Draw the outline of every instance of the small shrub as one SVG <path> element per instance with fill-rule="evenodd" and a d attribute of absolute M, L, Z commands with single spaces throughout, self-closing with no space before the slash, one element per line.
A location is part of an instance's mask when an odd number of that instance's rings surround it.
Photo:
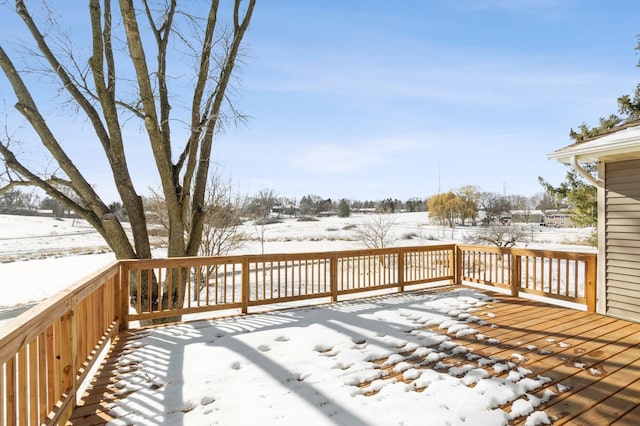
<path fill-rule="evenodd" d="M 167 237 L 168 235 L 168 231 L 164 228 L 150 228 L 148 231 L 149 236 L 156 237 Z"/>
<path fill-rule="evenodd" d="M 302 216 L 296 219 L 299 222 L 310 222 L 316 221 L 320 220 L 316 218 L 311 216 Z"/>
<path fill-rule="evenodd" d="M 260 218 L 255 221 L 255 225 L 259 225 L 257 226 L 264 225 L 268 225 L 272 224 L 281 223 L 281 220 L 280 220 L 276 218 Z"/>

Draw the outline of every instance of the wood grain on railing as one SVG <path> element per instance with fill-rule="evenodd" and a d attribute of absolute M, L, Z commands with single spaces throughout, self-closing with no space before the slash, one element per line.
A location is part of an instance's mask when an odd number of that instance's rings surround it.
<path fill-rule="evenodd" d="M 0 327 L 0 408 L 0 426 L 21 425 L 64 424 L 75 406 L 78 387 L 86 377 L 101 351 L 119 328 L 118 310 L 119 298 L 119 265 L 114 263 L 72 287 L 62 291 Z"/>

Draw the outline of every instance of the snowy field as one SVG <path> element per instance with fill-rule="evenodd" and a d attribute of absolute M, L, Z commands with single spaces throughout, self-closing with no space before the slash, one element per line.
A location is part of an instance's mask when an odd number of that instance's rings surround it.
<path fill-rule="evenodd" d="M 27 305 L 39 302 L 74 283 L 115 259 L 100 235 L 83 220 L 0 215 L 0 321 L 4 312 L 18 305 Z M 266 225 L 264 234 L 265 242 L 264 253 L 281 253 L 347 250 L 364 248 L 364 244 L 358 239 L 354 228 L 372 220 L 372 215 L 353 215 L 347 218 L 329 217 L 307 222 L 299 221 L 294 218 L 285 218 L 279 223 Z M 463 242 L 476 232 L 475 228 L 468 227 L 448 228 L 430 224 L 426 213 L 401 213 L 391 215 L 393 224 L 390 231 L 390 246 L 436 244 Z M 553 229 L 531 225 L 529 229 L 527 247 L 594 252 L 593 248 L 577 244 L 584 241 L 591 233 L 591 229 Z M 261 253 L 261 246 L 256 227 L 247 223 L 240 228 L 249 240 L 246 244 L 231 254 Z M 155 257 L 164 257 L 163 248 L 154 250 Z"/>
<path fill-rule="evenodd" d="M 110 413 L 119 418 L 111 424 L 187 425 L 238 424 L 289 425 L 502 425 L 519 416 L 529 425 L 548 424 L 550 419 L 538 407 L 554 393 L 563 391 L 561 385 L 550 386 L 541 397 L 531 394 L 549 381 L 508 359 L 484 358 L 473 353 L 449 336 L 486 338 L 477 328 L 490 327 L 492 300 L 479 291 L 462 289 L 443 294 L 415 293 L 341 302 L 335 305 L 292 309 L 264 314 L 189 323 L 145 331 L 143 338 L 131 342 L 118 362 L 120 400 L 109 403 Z M 10 317 L 19 309 L 46 298 L 114 260 L 99 235 L 80 220 L 0 216 L 0 283 L 1 287 L 0 314 Z M 266 227 L 265 253 L 343 250 L 363 248 L 353 228 L 371 219 L 371 216 L 331 217 L 303 223 L 290 218 Z M 453 230 L 429 224 L 425 213 L 394 214 L 390 245 L 413 245 L 464 242 L 475 229 L 462 227 Z M 589 251 L 594 249 L 575 244 L 586 240 L 591 230 L 559 230 L 532 226 L 527 247 Z M 244 225 L 242 231 L 252 239 L 235 253 L 260 253 L 261 245 L 254 226 Z M 154 254 L 160 258 L 164 253 L 160 247 Z"/>
<path fill-rule="evenodd" d="M 67 287 L 115 259 L 100 235 L 83 220 L 0 215 L 0 309 L 38 302 Z M 347 250 L 364 248 L 364 244 L 358 240 L 354 227 L 372 220 L 372 215 L 353 215 L 347 218 L 327 217 L 314 221 L 304 222 L 291 218 L 266 226 L 264 234 L 265 242 L 264 253 L 281 253 Z M 464 241 L 477 230 L 470 227 L 447 228 L 428 223 L 427 213 L 402 213 L 391 215 L 393 224 L 390 231 L 390 246 L 437 244 Z M 584 241 L 591 233 L 591 229 L 553 229 L 531 225 L 529 229 L 527 247 L 581 251 L 594 251 L 592 247 L 576 244 Z M 247 223 L 240 228 L 249 239 L 245 245 L 232 254 L 261 253 L 261 246 L 256 227 Z M 153 253 L 157 257 L 164 257 L 163 249 L 159 248 Z"/>

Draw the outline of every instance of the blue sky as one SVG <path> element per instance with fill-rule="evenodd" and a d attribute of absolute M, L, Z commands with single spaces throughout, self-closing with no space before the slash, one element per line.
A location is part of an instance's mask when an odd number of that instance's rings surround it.
<path fill-rule="evenodd" d="M 484 190 L 529 195 L 541 191 L 537 176 L 560 182 L 567 168 L 546 158 L 546 154 L 571 142 L 567 133 L 584 121 L 595 124 L 599 117 L 616 111 L 616 97 L 633 91 L 640 80 L 635 52 L 640 3 L 632 1 L 594 2 L 564 0 L 342 1 L 273 1 L 258 3 L 248 38 L 249 56 L 242 74 L 244 85 L 240 88 L 242 109 L 252 117 L 247 126 L 227 132 L 218 152 L 221 164 L 246 186 L 256 190 L 267 186 L 284 195 L 316 194 L 327 197 L 368 199 L 422 197 L 473 183 Z"/>
<path fill-rule="evenodd" d="M 616 112 L 616 97 L 632 92 L 640 79 L 635 48 L 639 31 L 640 2 L 633 0 L 592 1 L 568 0 L 427 0 L 379 1 L 258 0 L 251 27 L 246 37 L 246 52 L 236 96 L 237 107 L 251 117 L 245 125 L 229 129 L 217 140 L 214 157 L 223 174 L 230 177 L 241 192 L 251 194 L 268 188 L 280 195 L 299 199 L 309 193 L 328 198 L 372 199 L 424 197 L 466 185 L 477 185 L 483 190 L 531 195 L 542 190 L 536 178 L 540 176 L 557 183 L 564 177 L 567 167 L 547 159 L 547 154 L 570 143 L 569 130 L 583 122 L 595 124 L 599 117 Z M 134 172 L 141 192 L 158 182 L 148 160 L 135 162 Z M 108 201 L 115 198 L 106 172 L 88 165 L 87 172 Z M 70 120 L 60 126 L 80 135 L 87 125 Z M 10 105 L 14 104 L 4 80 L 0 78 L 0 97 Z M 78 154 L 90 159 L 93 147 L 77 144 Z M 6 24 L 0 34 L 5 39 L 8 30 Z"/>

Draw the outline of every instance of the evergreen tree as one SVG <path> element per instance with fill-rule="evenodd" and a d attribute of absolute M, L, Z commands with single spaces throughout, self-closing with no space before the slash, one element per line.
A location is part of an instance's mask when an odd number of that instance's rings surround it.
<path fill-rule="evenodd" d="M 566 180 L 562 182 L 557 187 L 550 184 L 540 177 L 539 181 L 549 195 L 560 203 L 568 205 L 572 213 L 572 220 L 576 226 L 582 227 L 591 226 L 596 226 L 597 222 L 597 188 L 587 182 L 574 170 L 569 170 L 566 176 Z M 586 171 L 593 175 L 596 174 L 596 164 L 588 164 L 584 166 Z"/>
<path fill-rule="evenodd" d="M 339 201 L 338 208 L 338 217 L 342 218 L 349 217 L 350 215 L 350 208 L 348 203 L 346 199 L 342 199 Z"/>

